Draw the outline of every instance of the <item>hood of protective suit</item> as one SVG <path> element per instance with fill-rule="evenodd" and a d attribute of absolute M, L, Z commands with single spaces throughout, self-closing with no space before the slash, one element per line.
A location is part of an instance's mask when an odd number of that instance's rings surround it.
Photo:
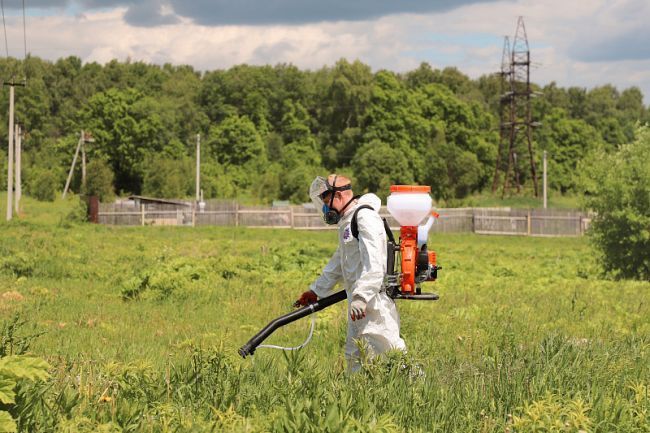
<path fill-rule="evenodd" d="M 361 205 L 368 205 L 372 206 L 375 211 L 379 212 L 381 208 L 381 200 L 378 196 L 373 193 L 368 193 L 361 196 L 357 201 L 357 205 L 353 207 L 348 211 L 346 213 L 352 212 L 355 208 Z"/>

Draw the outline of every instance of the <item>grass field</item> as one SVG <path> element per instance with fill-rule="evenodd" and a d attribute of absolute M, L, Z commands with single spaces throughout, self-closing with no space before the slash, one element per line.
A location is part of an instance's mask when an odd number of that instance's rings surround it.
<path fill-rule="evenodd" d="M 404 432 L 650 432 L 650 283 L 601 280 L 586 239 L 563 239 L 442 235 L 430 238 L 444 269 L 432 287 L 442 298 L 434 303 L 399 302 L 403 333 L 410 353 L 367 362 L 360 374 L 347 376 L 342 353 L 346 323 L 342 304 L 319 314 L 313 341 L 304 350 L 291 355 L 260 349 L 252 359 L 242 360 L 235 351 L 272 318 L 289 311 L 294 300 L 316 276 L 336 246 L 334 233 L 222 228 L 116 228 L 69 223 L 67 217 L 72 201 L 45 205 L 27 201 L 23 220 L 0 224 L 0 322 L 5 323 L 3 345 L 18 347 L 25 336 L 43 333 L 31 341 L 30 352 L 46 359 L 52 367 L 49 381 L 22 384 L 17 405 L 10 408 L 22 431 L 139 431 L 270 431 L 293 432 L 393 431 Z M 309 329 L 308 319 L 279 330 L 268 342 L 293 345 L 302 342 Z M 409 374 L 416 363 L 424 369 L 425 378 Z M 16 317 L 26 323 L 14 329 L 9 326 Z"/>

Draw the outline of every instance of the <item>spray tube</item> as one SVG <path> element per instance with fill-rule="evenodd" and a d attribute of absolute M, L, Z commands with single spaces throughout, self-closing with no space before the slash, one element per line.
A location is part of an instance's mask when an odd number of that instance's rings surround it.
<path fill-rule="evenodd" d="M 428 239 L 428 235 L 431 228 L 436 219 L 439 215 L 433 211 L 425 224 L 418 226 L 417 245 L 420 250 L 423 245 L 427 243 Z"/>

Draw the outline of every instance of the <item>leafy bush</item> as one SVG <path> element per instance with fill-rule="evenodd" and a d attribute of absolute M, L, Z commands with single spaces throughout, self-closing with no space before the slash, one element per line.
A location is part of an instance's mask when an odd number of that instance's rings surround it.
<path fill-rule="evenodd" d="M 337 401 L 331 396 L 323 396 L 323 400 L 319 401 L 310 400 L 284 401 L 283 409 L 276 414 L 272 427 L 272 432 L 293 433 L 344 432 L 362 433 L 367 432 L 381 432 L 386 433 L 399 432 L 400 430 L 389 414 L 376 414 L 374 410 L 369 407 L 358 419 L 353 416 L 352 401 Z M 329 401 L 325 399 L 329 397 Z"/>
<path fill-rule="evenodd" d="M 65 216 L 65 220 L 62 220 L 60 224 L 62 226 L 67 227 L 71 225 L 71 223 L 79 223 L 87 221 L 88 207 L 86 200 L 81 197 L 70 197 L 74 204 L 71 208 L 67 215 Z"/>
<path fill-rule="evenodd" d="M 299 203 L 309 201 L 308 188 L 314 177 L 314 173 L 318 173 L 319 169 L 306 165 L 296 165 L 289 172 L 285 174 L 280 184 L 280 198 L 289 200 L 294 203 Z"/>
<path fill-rule="evenodd" d="M 49 363 L 39 358 L 22 355 L 14 355 L 0 358 L 0 402 L 4 407 L 16 404 L 16 394 L 15 389 L 21 381 L 27 380 L 32 381 L 44 380 L 48 378 Z M 17 426 L 9 411 L 4 410 L 0 410 L 0 432 L 17 432 Z"/>
<path fill-rule="evenodd" d="M 22 336 L 17 334 L 17 330 L 26 323 L 16 316 L 11 321 L 2 324 L 0 351 L 0 432 L 14 432 L 18 431 L 18 426 L 11 412 L 24 414 L 24 410 L 31 404 L 33 399 L 39 398 L 33 394 L 26 395 L 20 391 L 20 385 L 27 381 L 38 381 L 48 379 L 49 364 L 40 358 L 24 355 L 33 339 L 41 334 Z"/>
<path fill-rule="evenodd" d="M 191 261 L 185 258 L 177 258 L 169 259 L 163 255 L 157 259 L 154 265 L 146 269 L 138 275 L 127 280 L 122 287 L 121 292 L 122 298 L 126 300 L 139 298 L 145 295 L 147 291 L 159 299 L 167 299 L 173 294 L 179 294 L 188 289 L 190 284 L 194 281 L 199 280 L 204 273 L 204 270 L 197 266 Z"/>
<path fill-rule="evenodd" d="M 585 191 L 585 206 L 597 213 L 593 219 L 590 234 L 591 240 L 599 252 L 603 269 L 617 278 L 631 278 L 650 281 L 650 163 L 647 158 L 650 153 L 650 129 L 646 126 L 637 129 L 637 138 L 633 143 L 621 146 L 616 153 L 608 155 L 600 154 L 592 156 L 581 169 L 586 173 L 582 180 L 583 187 Z"/>
<path fill-rule="evenodd" d="M 353 164 L 358 185 L 352 185 L 359 188 L 354 192 L 359 193 L 364 190 L 378 193 L 383 199 L 391 184 L 410 184 L 415 182 L 409 166 L 408 154 L 408 150 L 398 148 L 387 143 L 378 140 L 374 140 L 359 149 L 353 161 Z"/>
<path fill-rule="evenodd" d="M 114 176 L 112 169 L 106 161 L 102 159 L 95 159 L 88 164 L 87 169 L 87 177 L 85 191 L 86 195 L 93 196 L 98 196 L 100 201 L 104 201 L 111 198 L 114 194 L 113 186 Z"/>
<path fill-rule="evenodd" d="M 513 427 L 516 432 L 535 432 L 542 431 L 552 433 L 572 432 L 577 433 L 591 430 L 593 423 L 588 416 L 590 408 L 589 405 L 579 398 L 575 400 L 569 401 L 564 400 L 552 394 L 547 394 L 545 398 L 525 405 L 522 409 L 523 415 L 513 417 Z"/>
<path fill-rule="evenodd" d="M 191 159 L 185 158 L 178 160 L 163 156 L 155 156 L 149 162 L 145 170 L 143 186 L 143 194 L 153 196 L 167 198 L 179 198 L 186 197 L 193 189 L 194 173 Z"/>
<path fill-rule="evenodd" d="M 582 120 L 568 118 L 563 109 L 555 108 L 547 116 L 536 134 L 536 138 L 541 149 L 548 151 L 548 157 L 549 187 L 564 193 L 576 189 L 575 180 L 576 166 L 592 149 L 597 148 L 603 144 L 602 138 L 596 129 Z"/>
<path fill-rule="evenodd" d="M 32 275 L 35 266 L 35 262 L 33 258 L 23 253 L 14 253 L 6 256 L 0 259 L 0 271 L 13 275 L 16 277 L 28 277 Z"/>
<path fill-rule="evenodd" d="M 282 186 L 281 177 L 283 170 L 282 166 L 279 164 L 271 164 L 267 170 L 260 176 L 258 181 L 259 187 L 257 193 L 260 201 L 272 199 L 280 196 L 280 191 Z M 306 188 L 302 188 L 300 189 L 306 190 Z M 309 174 L 313 176 L 313 173 Z"/>
<path fill-rule="evenodd" d="M 11 355 L 23 355 L 28 351 L 33 340 L 43 334 L 43 332 L 39 332 L 27 334 L 21 332 L 27 323 L 19 314 L 15 314 L 11 319 L 3 323 L 0 332 L 0 358 L 1 358 Z"/>
<path fill-rule="evenodd" d="M 217 126 L 213 126 L 210 130 L 207 142 L 207 147 L 209 154 L 217 159 L 218 163 L 227 164 L 240 165 L 253 160 L 258 159 L 264 155 L 265 146 L 253 122 L 246 116 L 230 116 Z"/>
<path fill-rule="evenodd" d="M 47 169 L 38 170 L 34 170 L 32 179 L 29 184 L 29 193 L 39 201 L 54 201 L 56 196 L 57 190 L 58 179 L 54 171 Z"/>

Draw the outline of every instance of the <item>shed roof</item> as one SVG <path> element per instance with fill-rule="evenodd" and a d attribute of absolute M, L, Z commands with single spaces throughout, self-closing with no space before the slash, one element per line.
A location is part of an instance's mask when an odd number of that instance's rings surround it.
<path fill-rule="evenodd" d="M 177 200 L 173 200 L 157 198 L 141 196 L 137 195 L 133 195 L 128 197 L 129 199 L 134 200 L 139 200 L 142 202 L 156 203 L 163 204 L 168 204 L 182 206 L 191 206 L 191 203 L 186 202 Z"/>

